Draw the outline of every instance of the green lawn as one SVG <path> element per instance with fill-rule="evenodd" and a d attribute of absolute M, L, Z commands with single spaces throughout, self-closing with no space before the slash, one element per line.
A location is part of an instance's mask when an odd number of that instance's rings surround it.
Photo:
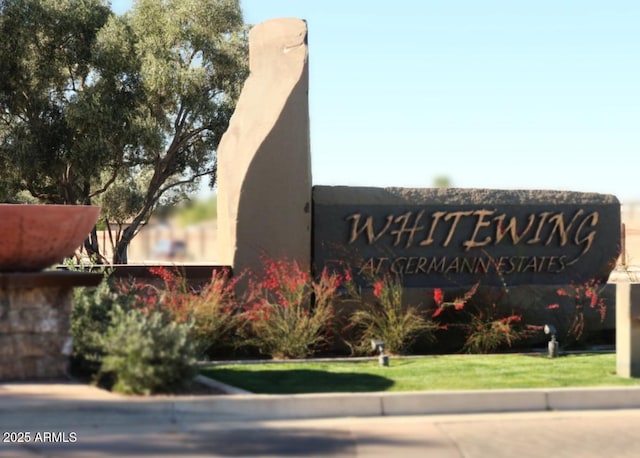
<path fill-rule="evenodd" d="M 201 374 L 231 385 L 256 393 L 283 394 L 298 393 L 335 392 L 406 391 L 559 387 L 640 385 L 640 379 L 627 379 L 616 376 L 616 354 L 591 354 L 569 355 L 551 359 L 544 355 L 509 355 L 449 355 L 413 358 L 391 358 L 389 367 L 379 367 L 377 361 L 283 363 L 228 365 L 203 368 Z"/>

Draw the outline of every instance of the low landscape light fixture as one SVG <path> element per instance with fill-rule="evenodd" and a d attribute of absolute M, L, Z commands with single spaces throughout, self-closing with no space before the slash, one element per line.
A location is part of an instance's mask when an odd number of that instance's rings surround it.
<path fill-rule="evenodd" d="M 558 352 L 559 344 L 555 337 L 557 332 L 555 326 L 547 323 L 544 327 L 545 334 L 550 335 L 552 339 L 548 343 L 548 356 L 551 358 L 558 357 Z"/>
<path fill-rule="evenodd" d="M 380 366 L 385 366 L 383 367 L 389 366 L 389 356 L 384 353 L 385 345 L 383 341 L 379 340 L 372 339 L 371 342 L 372 349 L 379 352 L 378 360 Z"/>

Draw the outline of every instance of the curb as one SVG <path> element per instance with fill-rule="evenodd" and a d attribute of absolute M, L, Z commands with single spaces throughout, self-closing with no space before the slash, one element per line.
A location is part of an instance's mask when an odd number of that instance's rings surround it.
<path fill-rule="evenodd" d="M 251 392 L 232 386 L 211 378 L 201 375 L 196 375 L 193 380 L 198 383 L 205 386 L 218 390 L 226 394 L 245 394 L 247 395 L 252 394 Z"/>
<path fill-rule="evenodd" d="M 0 402 L 0 426 L 17 415 L 26 421 L 30 419 L 43 421 L 68 415 L 77 419 L 83 417 L 104 420 L 111 418 L 125 423 L 141 416 L 150 416 L 159 421 L 169 421 L 188 420 L 190 416 L 209 421 L 242 420 L 274 420 L 289 419 L 452 414 L 578 410 L 598 410 L 640 408 L 640 387 L 603 387 L 598 388 L 517 389 L 497 390 L 448 391 L 388 393 L 337 393 L 282 395 L 232 394 L 226 395 L 145 398 L 116 396 L 102 399 L 84 399 L 66 398 L 35 399 L 27 395 L 11 399 L 9 403 Z"/>
<path fill-rule="evenodd" d="M 490 390 L 387 393 L 339 393 L 288 395 L 238 395 L 222 396 L 216 399 L 185 401 L 177 401 L 174 405 L 175 411 L 183 414 L 192 413 L 216 416 L 223 415 L 227 418 L 254 420 L 279 419 L 324 418 L 346 417 L 456 414 L 575 410 L 599 410 L 633 408 L 640 408 L 640 388 L 630 387 L 613 387 L 613 388 Z"/>

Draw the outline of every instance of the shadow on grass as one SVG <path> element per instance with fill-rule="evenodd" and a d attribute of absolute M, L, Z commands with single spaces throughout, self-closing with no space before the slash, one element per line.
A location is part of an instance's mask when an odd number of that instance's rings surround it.
<path fill-rule="evenodd" d="M 202 371 L 203 375 L 233 386 L 247 390 L 254 393 L 267 394 L 293 394 L 316 393 L 351 392 L 373 392 L 386 390 L 394 384 L 393 380 L 376 375 L 356 373 L 334 373 L 317 370 L 294 369 L 288 370 L 251 370 L 216 368 L 210 368 Z"/>

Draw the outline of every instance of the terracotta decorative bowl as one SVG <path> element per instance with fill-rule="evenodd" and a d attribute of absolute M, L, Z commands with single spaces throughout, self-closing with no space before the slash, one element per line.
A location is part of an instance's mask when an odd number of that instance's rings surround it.
<path fill-rule="evenodd" d="M 66 257 L 71 256 L 81 245 L 97 221 L 101 207 L 91 206 L 67 205 L 46 205 L 0 204 L 0 272 L 31 272 L 43 270 L 61 261 Z"/>

